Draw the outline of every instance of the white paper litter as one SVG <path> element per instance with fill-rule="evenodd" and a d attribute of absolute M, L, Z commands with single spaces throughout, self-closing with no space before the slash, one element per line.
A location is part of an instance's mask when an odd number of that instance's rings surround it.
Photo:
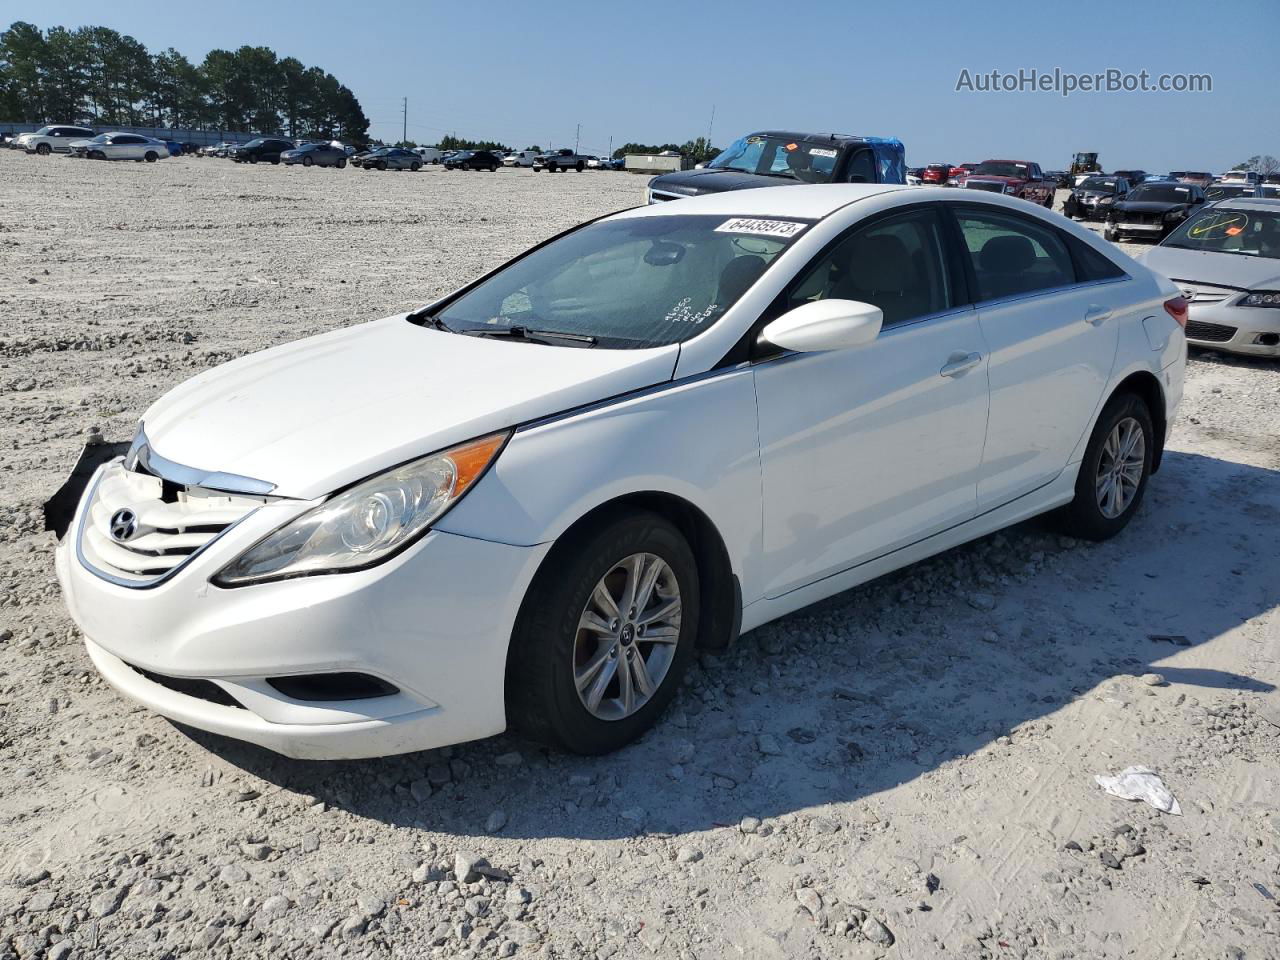
<path fill-rule="evenodd" d="M 1115 776 L 1094 775 L 1096 782 L 1109 794 L 1125 800 L 1135 801 L 1140 800 L 1163 812 L 1181 816 L 1180 804 L 1153 770 L 1140 766 L 1133 766 L 1125 769 Z"/>

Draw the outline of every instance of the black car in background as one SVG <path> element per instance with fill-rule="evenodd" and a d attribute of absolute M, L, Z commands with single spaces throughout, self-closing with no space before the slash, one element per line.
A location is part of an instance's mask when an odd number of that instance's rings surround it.
<path fill-rule="evenodd" d="M 282 152 L 294 150 L 295 145 L 292 141 L 274 138 L 256 138 L 243 145 L 238 146 L 229 151 L 228 156 L 236 162 L 246 162 L 254 164 L 261 162 L 280 163 Z"/>
<path fill-rule="evenodd" d="M 1136 187 L 1121 199 L 1114 201 L 1106 215 L 1104 235 L 1108 240 L 1115 241 L 1130 237 L 1144 237 L 1159 242 L 1177 227 L 1206 200 L 1203 190 L 1198 185 L 1173 182 L 1150 182 Z"/>
<path fill-rule="evenodd" d="M 779 131 L 761 131 L 736 140 L 701 169 L 667 173 L 656 177 L 649 182 L 648 197 L 650 203 L 680 199 L 684 197 L 735 190 L 796 184 L 905 182 L 905 149 L 898 140 L 837 134 Z"/>
<path fill-rule="evenodd" d="M 1104 220 L 1113 203 L 1125 197 L 1131 188 L 1128 180 L 1114 175 L 1096 175 L 1089 177 L 1080 183 L 1071 193 L 1064 204 L 1063 212 L 1069 218 Z"/>
<path fill-rule="evenodd" d="M 1148 172 L 1138 169 L 1132 170 L 1116 170 L 1110 176 L 1126 179 L 1131 187 L 1135 187 L 1143 182 Z"/>
<path fill-rule="evenodd" d="M 462 150 L 444 159 L 443 164 L 446 170 L 486 170 L 490 172 L 494 172 L 503 165 L 502 159 L 492 152 L 487 150 Z"/>

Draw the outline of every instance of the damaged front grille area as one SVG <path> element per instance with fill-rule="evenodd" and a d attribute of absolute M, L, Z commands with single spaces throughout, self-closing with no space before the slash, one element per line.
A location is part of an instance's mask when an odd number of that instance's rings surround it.
<path fill-rule="evenodd" d="M 176 483 L 154 474 L 135 464 L 135 469 L 127 469 L 121 460 L 104 466 L 83 514 L 76 540 L 80 559 L 87 568 L 111 582 L 130 587 L 149 587 L 172 575 L 232 526 L 271 499 Z"/>

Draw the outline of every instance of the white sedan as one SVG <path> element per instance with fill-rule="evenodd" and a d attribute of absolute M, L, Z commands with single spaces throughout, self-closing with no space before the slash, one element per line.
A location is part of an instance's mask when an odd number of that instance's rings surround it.
<path fill-rule="evenodd" d="M 136 134 L 120 132 L 102 133 L 90 139 L 74 141 L 70 145 L 70 156 L 104 160 L 130 160 L 152 162 L 170 156 L 170 149 L 164 141 Z"/>
<path fill-rule="evenodd" d="M 628 743 L 658 719 L 696 651 L 722 649 L 750 629 L 906 564 L 1046 511 L 1059 510 L 1064 528 L 1090 540 L 1113 536 L 1134 519 L 1182 392 L 1187 308 L 1176 287 L 1066 218 L 998 194 L 882 185 L 819 185 L 729 192 L 627 210 L 566 232 L 428 307 L 245 356 L 196 376 L 149 407 L 125 456 L 104 462 L 89 481 L 57 553 L 57 575 L 94 664 L 119 691 L 171 719 L 306 758 L 346 758 L 419 750 L 497 734 L 510 725 L 568 750 L 598 754 Z"/>

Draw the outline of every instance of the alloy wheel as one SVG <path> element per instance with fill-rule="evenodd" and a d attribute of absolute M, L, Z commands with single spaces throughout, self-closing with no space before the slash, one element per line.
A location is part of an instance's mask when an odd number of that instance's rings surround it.
<path fill-rule="evenodd" d="M 1123 514 L 1133 502 L 1142 480 L 1145 467 L 1145 437 L 1141 424 L 1132 417 L 1124 417 L 1114 426 L 1103 446 L 1099 459 L 1095 488 L 1098 507 L 1104 518 L 1114 519 Z"/>
<path fill-rule="evenodd" d="M 580 617 L 574 641 L 573 664 L 575 687 L 583 706 L 596 718 L 608 721 L 621 720 L 639 711 L 656 693 L 670 669 L 679 643 L 682 605 L 679 584 L 671 567 L 659 556 L 649 553 L 637 553 L 620 560 L 601 577 L 591 594 Z"/>

